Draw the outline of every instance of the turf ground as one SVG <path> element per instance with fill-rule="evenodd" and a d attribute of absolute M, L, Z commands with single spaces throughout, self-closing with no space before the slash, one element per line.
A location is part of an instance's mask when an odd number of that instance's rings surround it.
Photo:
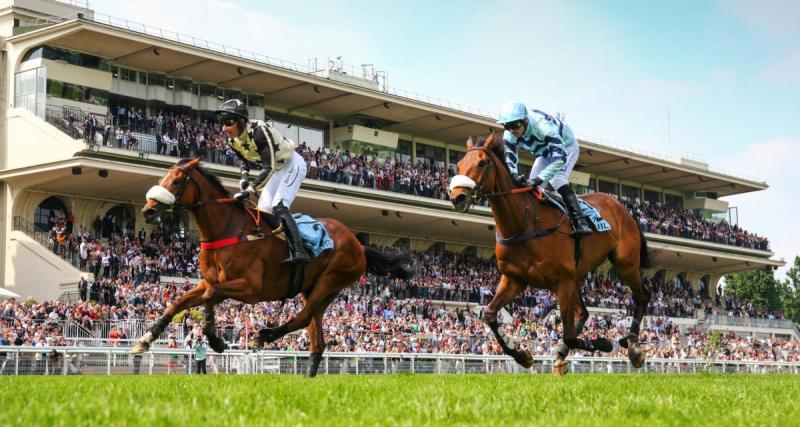
<path fill-rule="evenodd" d="M 321 376 L 312 380 L 297 376 L 158 376 L 0 377 L 0 426 L 25 426 L 85 425 L 89 426 L 162 425 L 190 426 L 311 425 L 340 426 L 371 425 L 485 425 L 654 426 L 713 425 L 800 426 L 800 375 L 611 375 L 573 374 L 562 378 L 539 375 L 441 375 Z"/>

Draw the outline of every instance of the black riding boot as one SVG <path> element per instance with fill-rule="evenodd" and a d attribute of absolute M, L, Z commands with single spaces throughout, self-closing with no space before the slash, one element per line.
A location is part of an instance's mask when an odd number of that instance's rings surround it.
<path fill-rule="evenodd" d="M 564 200 L 569 218 L 573 226 L 574 230 L 569 236 L 579 236 L 588 235 L 592 233 L 591 229 L 588 225 L 585 218 L 582 214 L 577 197 L 571 187 L 568 184 L 561 187 L 557 190 Z"/>
<path fill-rule="evenodd" d="M 279 204 L 273 208 L 273 214 L 282 220 L 286 241 L 289 247 L 290 257 L 283 261 L 284 264 L 289 263 L 293 264 L 308 263 L 309 257 L 303 243 L 295 221 L 292 215 L 283 204 Z"/>

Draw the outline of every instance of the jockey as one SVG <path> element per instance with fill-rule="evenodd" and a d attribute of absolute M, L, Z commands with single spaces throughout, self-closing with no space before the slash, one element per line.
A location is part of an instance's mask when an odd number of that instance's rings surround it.
<path fill-rule="evenodd" d="M 537 186 L 548 181 L 562 196 L 567 208 L 568 215 L 574 229 L 570 236 L 588 235 L 592 233 L 582 213 L 576 196 L 568 182 L 568 178 L 579 156 L 579 147 L 571 129 L 560 120 L 538 110 L 528 110 L 524 104 L 517 102 L 508 102 L 501 107 L 498 123 L 502 124 L 505 130 L 503 137 L 505 148 L 505 160 L 515 182 L 524 182 L 526 178 L 518 175 L 518 158 L 517 147 L 521 145 L 525 149 L 537 156 L 527 181 L 530 185 Z"/>
<path fill-rule="evenodd" d="M 241 192 L 235 194 L 233 198 L 245 199 L 258 188 L 261 192 L 258 202 L 258 209 L 272 213 L 282 221 L 291 256 L 283 262 L 295 264 L 310 262 L 295 221 L 289 210 L 307 170 L 305 161 L 295 150 L 297 143 L 284 137 L 268 124 L 259 120 L 250 121 L 246 105 L 240 99 L 230 99 L 221 104 L 216 114 L 228 138 L 229 145 L 236 153 L 241 174 L 240 185 Z M 249 173 L 251 166 L 262 170 L 251 185 Z"/>

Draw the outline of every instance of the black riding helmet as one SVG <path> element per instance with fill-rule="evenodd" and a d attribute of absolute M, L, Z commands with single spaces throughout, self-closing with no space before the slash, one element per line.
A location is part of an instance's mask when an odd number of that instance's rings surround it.
<path fill-rule="evenodd" d="M 230 126 L 234 123 L 230 123 L 232 122 L 238 123 L 240 132 L 244 131 L 245 128 L 249 119 L 249 115 L 247 107 L 240 99 L 231 99 L 222 103 L 215 112 L 220 123 Z"/>

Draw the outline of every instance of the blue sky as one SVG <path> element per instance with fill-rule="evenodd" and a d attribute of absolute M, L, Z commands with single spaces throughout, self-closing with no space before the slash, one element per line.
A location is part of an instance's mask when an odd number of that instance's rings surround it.
<path fill-rule="evenodd" d="M 731 205 L 739 207 L 739 222 L 747 229 L 770 237 L 777 256 L 791 261 L 799 253 L 800 227 L 793 225 L 792 200 L 800 195 L 794 163 L 800 156 L 800 1 L 679 1 L 669 2 L 617 1 L 521 1 L 399 2 L 377 1 L 296 2 L 208 0 L 119 2 L 106 0 L 90 2 L 95 11 L 305 64 L 309 59 L 342 56 L 347 64 L 371 63 L 389 72 L 389 85 L 496 112 L 503 100 L 518 99 L 541 110 L 564 113 L 575 133 L 665 155 L 700 157 L 716 168 L 763 179 L 772 187 L 764 192 L 730 198 Z M 667 110 L 670 117 L 668 144 Z"/>

